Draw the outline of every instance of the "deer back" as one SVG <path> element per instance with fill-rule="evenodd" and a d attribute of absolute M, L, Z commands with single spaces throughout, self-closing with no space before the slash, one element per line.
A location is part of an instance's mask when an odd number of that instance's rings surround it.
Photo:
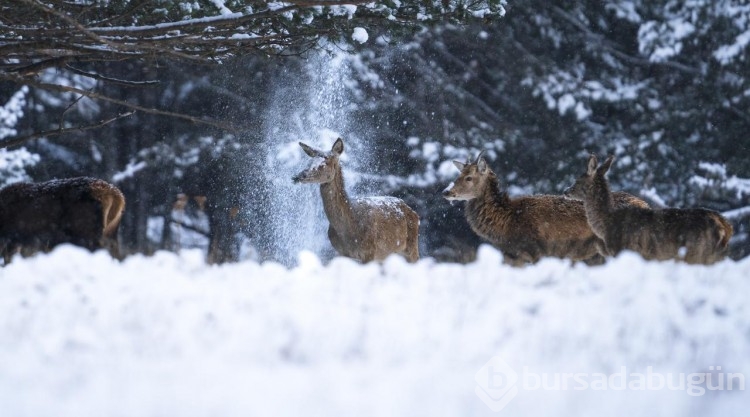
<path fill-rule="evenodd" d="M 102 247 L 106 232 L 111 234 L 116 231 L 124 205 L 124 199 L 118 189 L 103 181 L 86 177 L 80 177 L 36 183 L 19 183 L 10 185 L 0 190 L 0 240 L 4 257 L 7 261 L 14 251 L 22 248 L 26 254 L 41 250 L 47 250 L 61 243 L 70 243 L 93 250 Z"/>
<path fill-rule="evenodd" d="M 658 209 L 620 208 L 611 213 L 613 218 L 608 226 L 605 241 L 608 249 L 615 254 L 626 249 L 640 253 L 646 259 L 661 260 L 682 259 L 689 263 L 699 263 L 708 264 L 718 261 L 725 256 L 729 238 L 732 233 L 731 227 L 719 213 L 705 209 Z"/>
<path fill-rule="evenodd" d="M 591 155 L 588 161 L 587 170 L 568 191 L 572 194 L 584 200 L 589 222 L 594 230 L 603 237 L 607 252 L 612 255 L 616 255 L 623 250 L 631 250 L 640 253 L 644 258 L 660 260 L 673 259 L 682 259 L 689 263 L 712 263 L 724 257 L 728 241 L 732 233 L 731 226 L 719 213 L 704 209 L 653 209 L 629 206 L 617 207 L 614 203 L 606 175 L 615 157 L 610 156 L 599 166 L 595 155 Z"/>
<path fill-rule="evenodd" d="M 479 197 L 469 200 L 466 207 L 467 220 L 474 231 L 500 249 L 511 264 L 533 263 L 543 256 L 550 256 L 582 260 L 595 256 L 601 243 L 588 226 L 582 203 L 559 196 L 547 195 L 524 196 L 512 199 L 505 193 L 500 192 L 493 174 L 487 181 L 486 189 Z"/>
<path fill-rule="evenodd" d="M 419 215 L 400 198 L 385 196 L 356 198 L 352 200 L 352 211 L 356 220 L 353 226 L 353 233 L 348 235 L 346 245 L 365 255 L 363 261 L 376 260 L 382 260 L 392 253 L 402 254 L 411 262 L 418 260 L 418 239 Z M 333 220 L 330 227 L 334 227 Z"/>

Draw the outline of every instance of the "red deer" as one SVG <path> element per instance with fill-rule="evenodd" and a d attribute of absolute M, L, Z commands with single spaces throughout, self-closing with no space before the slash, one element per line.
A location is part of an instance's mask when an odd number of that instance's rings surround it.
<path fill-rule="evenodd" d="M 717 212 L 701 208 L 685 209 L 670 208 L 662 209 L 655 209 L 636 207 L 614 207 L 606 175 L 614 159 L 611 155 L 599 167 L 596 156 L 592 154 L 589 158 L 586 173 L 580 176 L 574 184 L 565 191 L 566 195 L 583 201 L 590 226 L 596 235 L 602 238 L 608 255 L 614 256 L 625 250 L 630 250 L 640 253 L 645 259 L 655 260 L 680 259 L 692 264 L 710 264 L 723 259 L 726 255 L 729 240 L 733 233 L 732 226 Z"/>
<path fill-rule="evenodd" d="M 555 195 L 536 195 L 513 198 L 499 188 L 499 180 L 480 153 L 474 163 L 453 161 L 460 172 L 460 176 L 443 191 L 443 196 L 449 200 L 467 200 L 465 215 L 472 230 L 500 250 L 504 256 L 504 262 L 516 266 L 533 263 L 546 256 L 585 261 L 591 264 L 602 263 L 603 242 L 592 231 L 587 222 L 582 202 Z M 629 194 L 620 192 L 615 194 L 616 203 L 623 205 L 634 204 L 648 207 L 647 203 Z"/>
<path fill-rule="evenodd" d="M 107 248 L 113 256 L 118 257 L 116 234 L 125 204 L 124 196 L 116 187 L 102 180 L 86 177 L 77 177 L 37 183 L 17 183 L 9 185 L 0 190 L 0 248 L 5 264 L 9 263 L 14 253 L 19 252 L 27 256 L 37 251 L 51 250 L 54 246 L 64 243 L 70 243 L 92 250 Z"/>
<path fill-rule="evenodd" d="M 384 259 L 389 255 L 394 253 L 403 255 L 410 263 L 418 260 L 418 238 L 419 216 L 403 200 L 393 197 L 377 197 L 351 198 L 346 193 L 339 157 L 344 151 L 343 140 L 338 138 L 328 153 L 313 148 L 301 142 L 299 143 L 307 155 L 313 158 L 311 166 L 293 177 L 294 183 L 319 183 L 325 213 L 329 221 L 328 237 L 333 247 L 339 254 L 365 262 Z"/>

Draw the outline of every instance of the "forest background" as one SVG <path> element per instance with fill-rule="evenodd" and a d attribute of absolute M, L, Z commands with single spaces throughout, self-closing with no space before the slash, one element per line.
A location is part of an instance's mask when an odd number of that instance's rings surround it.
<path fill-rule="evenodd" d="M 335 254 L 324 234 L 327 226 L 316 186 L 292 185 L 291 176 L 309 163 L 297 144 L 298 140 L 326 148 L 339 136 L 345 140 L 344 173 L 351 195 L 387 194 L 402 197 L 421 215 L 420 248 L 422 255 L 460 263 L 473 259 L 479 242 L 463 218 L 461 205 L 450 206 L 439 194 L 458 173 L 450 161 L 474 158 L 482 149 L 510 195 L 559 193 L 583 171 L 588 153 L 617 156 L 610 178 L 614 187 L 643 197 L 655 206 L 706 207 L 725 213 L 735 227 L 731 256 L 737 259 L 750 254 L 750 55 L 750 5 L 743 1 L 464 1 L 289 1 L 55 1 L 15 0 L 0 2 L 0 184 L 86 175 L 106 179 L 121 188 L 128 202 L 120 230 L 120 246 L 125 254 L 202 247 L 213 263 L 250 258 L 291 263 L 300 249 L 310 249 L 327 259 Z"/>

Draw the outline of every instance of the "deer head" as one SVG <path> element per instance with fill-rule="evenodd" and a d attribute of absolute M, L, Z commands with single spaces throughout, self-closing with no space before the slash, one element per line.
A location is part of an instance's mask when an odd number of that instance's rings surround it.
<path fill-rule="evenodd" d="M 453 161 L 454 165 L 460 170 L 460 176 L 445 189 L 442 194 L 448 200 L 471 200 L 481 195 L 484 189 L 487 179 L 492 173 L 487 164 L 483 156 L 484 152 L 482 150 L 473 164 L 469 159 L 465 164 L 458 161 Z"/>
<path fill-rule="evenodd" d="M 339 157 L 343 152 L 344 146 L 342 139 L 338 138 L 333 145 L 329 152 L 321 151 L 301 142 L 299 144 L 307 155 L 313 158 L 309 167 L 296 175 L 292 179 L 294 183 L 317 183 L 321 184 L 333 181 L 338 172 L 340 172 Z"/>
<path fill-rule="evenodd" d="M 588 161 L 587 171 L 578 178 L 573 185 L 564 190 L 563 194 L 567 197 L 572 199 L 581 200 L 594 196 L 594 184 L 596 178 L 604 178 L 610 167 L 614 159 L 614 156 L 609 156 L 599 167 L 598 164 L 597 157 L 593 154 L 591 154 Z"/>

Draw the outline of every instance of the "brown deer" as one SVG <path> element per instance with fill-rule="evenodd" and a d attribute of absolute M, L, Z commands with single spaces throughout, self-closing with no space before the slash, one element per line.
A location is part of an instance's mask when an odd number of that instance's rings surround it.
<path fill-rule="evenodd" d="M 126 201 L 118 188 L 102 180 L 86 177 L 77 177 L 37 183 L 17 183 L 9 185 L 0 190 L 0 252 L 7 265 L 15 253 L 20 251 L 24 255 L 29 255 L 39 251 L 47 251 L 62 243 L 70 243 L 92 250 L 107 248 L 113 256 L 119 257 L 116 234 Z"/>
<path fill-rule="evenodd" d="M 679 259 L 692 264 L 711 264 L 724 258 L 733 232 L 732 227 L 718 212 L 706 209 L 679 209 L 675 208 L 655 209 L 636 207 L 616 207 L 613 203 L 609 185 L 606 175 L 614 159 L 611 155 L 599 167 L 596 156 L 592 154 L 589 158 L 586 173 L 580 176 L 574 184 L 565 191 L 566 195 L 583 201 L 588 221 L 595 234 L 604 240 L 607 254 L 614 256 L 625 250 L 630 250 L 640 253 L 645 259 L 654 260 Z"/>
<path fill-rule="evenodd" d="M 376 197 L 350 198 L 346 192 L 339 157 L 343 152 L 344 146 L 342 139 L 338 138 L 333 145 L 331 151 L 325 152 L 313 148 L 301 142 L 299 144 L 307 155 L 313 158 L 310 167 L 291 178 L 296 183 L 319 183 L 324 210 L 329 221 L 328 237 L 332 245 L 339 254 L 365 262 L 384 259 L 389 255 L 394 253 L 402 255 L 410 262 L 418 261 L 418 238 L 419 216 L 403 200 L 393 197 Z"/>
<path fill-rule="evenodd" d="M 461 171 L 459 177 L 442 192 L 447 200 L 467 200 L 465 215 L 472 230 L 504 253 L 504 262 L 516 266 L 537 262 L 542 257 L 547 256 L 585 261 L 592 264 L 603 263 L 603 241 L 595 235 L 587 223 L 582 202 L 555 195 L 540 195 L 524 196 L 511 199 L 508 194 L 500 189 L 499 180 L 480 153 L 474 163 L 453 161 L 456 167 Z M 622 192 L 614 195 L 618 205 L 634 204 L 647 207 L 647 203 L 629 194 Z"/>

